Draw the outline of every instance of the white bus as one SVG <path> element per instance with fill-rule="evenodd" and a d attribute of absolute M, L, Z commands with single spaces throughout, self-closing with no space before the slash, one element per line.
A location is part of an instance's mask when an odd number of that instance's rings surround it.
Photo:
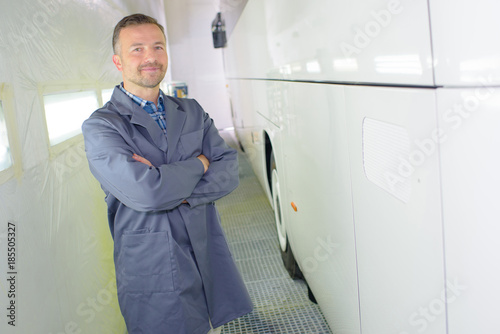
<path fill-rule="evenodd" d="M 224 58 L 236 134 L 274 208 L 279 241 L 285 265 L 293 278 L 303 274 L 334 333 L 393 334 L 429 333 L 472 334 L 500 333 L 500 101 L 500 2 L 489 0 L 222 0 L 221 5 L 228 35 Z"/>

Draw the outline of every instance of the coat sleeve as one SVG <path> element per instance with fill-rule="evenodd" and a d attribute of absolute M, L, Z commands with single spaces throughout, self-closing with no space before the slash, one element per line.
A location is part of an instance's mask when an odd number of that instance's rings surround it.
<path fill-rule="evenodd" d="M 202 153 L 208 158 L 210 165 L 207 171 L 199 181 L 189 197 L 186 199 L 191 207 L 212 202 L 228 194 L 235 189 L 239 185 L 237 151 L 227 145 L 221 137 L 213 121 L 208 114 L 204 112 L 204 132 L 202 148 Z"/>
<path fill-rule="evenodd" d="M 85 121 L 82 127 L 89 166 L 92 173 L 105 189 L 115 196 L 123 204 L 137 211 L 157 211 L 173 209 L 192 193 L 203 175 L 204 169 L 202 162 L 195 157 L 186 160 L 154 167 L 150 167 L 133 159 L 133 148 L 129 146 L 115 127 L 106 119 L 98 117 L 92 117 Z"/>

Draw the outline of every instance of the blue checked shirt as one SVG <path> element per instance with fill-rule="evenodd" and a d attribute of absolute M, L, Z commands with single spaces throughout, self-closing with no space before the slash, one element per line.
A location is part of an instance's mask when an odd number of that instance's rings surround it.
<path fill-rule="evenodd" d="M 122 82 L 119 87 L 122 91 L 145 110 L 156 122 L 160 127 L 166 136 L 166 129 L 165 112 L 164 108 L 162 92 L 161 91 L 157 102 L 158 108 L 154 103 L 150 101 L 145 100 L 139 97 L 134 95 L 126 90 L 123 86 Z"/>

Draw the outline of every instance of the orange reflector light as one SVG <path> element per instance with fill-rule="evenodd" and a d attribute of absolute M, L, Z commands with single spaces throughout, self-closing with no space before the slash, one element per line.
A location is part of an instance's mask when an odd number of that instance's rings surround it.
<path fill-rule="evenodd" d="M 293 202 L 291 202 L 291 205 L 294 211 L 297 212 L 298 209 L 297 208 L 296 204 Z"/>

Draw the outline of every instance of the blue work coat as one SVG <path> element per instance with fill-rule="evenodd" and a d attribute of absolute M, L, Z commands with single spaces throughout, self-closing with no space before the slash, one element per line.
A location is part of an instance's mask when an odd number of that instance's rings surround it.
<path fill-rule="evenodd" d="M 252 305 L 249 296 L 229 250 L 214 201 L 226 195 L 238 186 L 238 173 L 237 152 L 225 144 L 209 116 L 195 100 L 164 96 L 167 136 L 147 112 L 116 86 L 110 101 L 92 114 L 82 127 L 90 170 L 101 184 L 108 207 L 108 221 L 114 241 L 114 255 L 119 303 L 129 334 L 205 334 L 210 330 L 209 318 L 214 328 L 252 311 Z M 131 158 L 134 153 L 148 159 L 154 167 L 150 167 Z M 196 157 L 203 153 L 211 163 L 205 174 L 202 162 Z"/>

